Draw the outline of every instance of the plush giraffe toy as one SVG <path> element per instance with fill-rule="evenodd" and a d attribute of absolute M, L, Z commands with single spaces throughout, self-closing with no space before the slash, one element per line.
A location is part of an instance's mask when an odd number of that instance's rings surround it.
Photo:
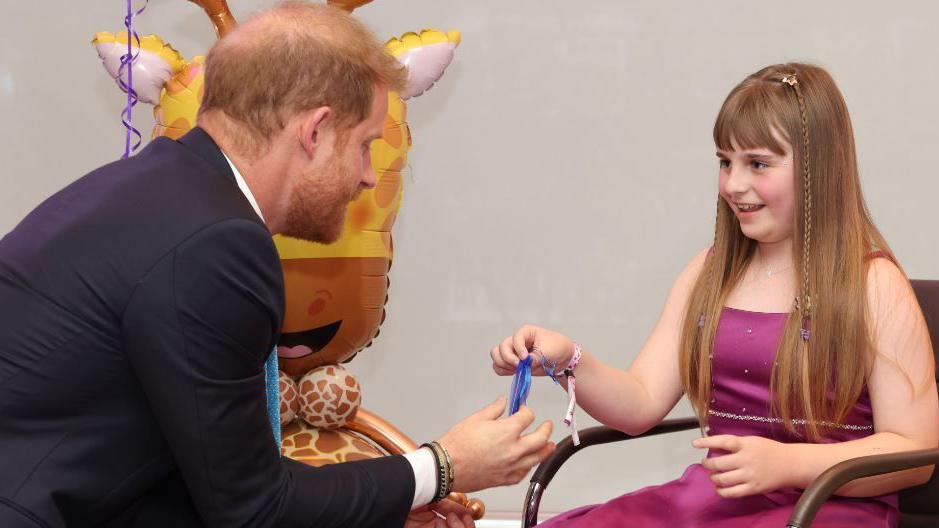
<path fill-rule="evenodd" d="M 403 189 L 401 171 L 406 165 L 412 138 L 407 123 L 407 100 L 429 90 L 443 74 L 460 42 L 460 34 L 427 29 L 388 40 L 385 49 L 409 70 L 409 84 L 403 93 L 390 93 L 383 135 L 371 145 L 371 157 L 377 180 L 375 188 L 364 191 L 349 207 L 342 237 L 335 244 L 323 245 L 277 236 L 275 240 L 284 272 L 286 307 L 284 325 L 278 346 L 282 450 L 284 455 L 315 466 L 409 451 L 417 445 L 394 427 L 361 407 L 362 391 L 357 379 L 339 365 L 370 345 L 385 317 L 389 271 L 393 255 L 391 231 L 400 206 Z M 159 36 L 142 36 L 133 69 L 134 88 L 141 102 L 153 104 L 155 123 L 151 137 L 165 136 L 176 140 L 194 126 L 203 88 L 204 58 L 198 55 L 188 62 Z M 99 32 L 92 42 L 110 75 L 118 80 L 121 55 L 127 52 L 127 33 Z M 189 0 L 200 5 L 210 17 L 220 38 L 237 25 L 224 0 Z M 469 506 L 478 520 L 485 510 L 481 502 L 455 493 L 451 498 Z M 329 0 L 331 5 L 350 11 L 372 0 Z"/>

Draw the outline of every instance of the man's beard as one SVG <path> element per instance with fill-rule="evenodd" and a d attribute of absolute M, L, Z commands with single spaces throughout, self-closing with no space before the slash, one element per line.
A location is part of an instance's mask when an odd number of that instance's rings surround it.
<path fill-rule="evenodd" d="M 358 197 L 357 189 L 350 189 L 343 186 L 347 182 L 354 181 L 348 168 L 339 163 L 340 155 L 323 170 L 323 174 L 307 174 L 298 183 L 291 195 L 286 216 L 286 224 L 282 234 L 286 236 L 327 244 L 337 241 L 342 235 L 347 208 L 349 203 Z"/>

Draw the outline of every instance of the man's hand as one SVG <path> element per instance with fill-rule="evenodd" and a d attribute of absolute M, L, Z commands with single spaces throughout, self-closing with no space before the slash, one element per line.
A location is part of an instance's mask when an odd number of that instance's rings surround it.
<path fill-rule="evenodd" d="M 445 499 L 440 502 L 416 509 L 411 512 L 405 524 L 405 528 L 476 528 L 469 509 L 449 499 Z"/>
<path fill-rule="evenodd" d="M 692 445 L 697 448 L 711 448 L 726 451 L 727 455 L 706 458 L 701 462 L 702 466 L 711 472 L 710 477 L 719 495 L 726 498 L 733 498 L 775 491 L 780 488 L 793 485 L 792 466 L 782 452 L 784 444 L 758 436 L 717 435 L 695 439 Z"/>
<path fill-rule="evenodd" d="M 552 422 L 546 421 L 530 434 L 522 434 L 534 422 L 534 414 L 526 407 L 522 407 L 515 415 L 499 420 L 507 404 L 504 396 L 453 426 L 439 441 L 451 456 L 455 477 L 452 490 L 467 493 L 497 486 L 516 484 L 537 464 L 546 458 L 556 447 L 549 440 L 552 429 Z"/>

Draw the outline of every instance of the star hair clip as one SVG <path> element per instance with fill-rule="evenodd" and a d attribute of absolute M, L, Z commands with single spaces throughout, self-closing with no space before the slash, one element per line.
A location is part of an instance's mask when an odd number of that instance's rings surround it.
<path fill-rule="evenodd" d="M 793 75 L 787 75 L 783 77 L 782 76 L 781 82 L 788 84 L 791 86 L 794 86 L 799 83 L 795 75 L 796 74 L 791 74 Z"/>

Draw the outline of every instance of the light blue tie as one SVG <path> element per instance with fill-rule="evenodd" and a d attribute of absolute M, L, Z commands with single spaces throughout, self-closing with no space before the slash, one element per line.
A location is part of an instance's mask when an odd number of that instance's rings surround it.
<path fill-rule="evenodd" d="M 279 455 L 281 450 L 281 441 L 279 387 L 277 351 L 275 346 L 266 362 L 264 367 L 265 373 L 267 408 L 270 421 Z"/>

